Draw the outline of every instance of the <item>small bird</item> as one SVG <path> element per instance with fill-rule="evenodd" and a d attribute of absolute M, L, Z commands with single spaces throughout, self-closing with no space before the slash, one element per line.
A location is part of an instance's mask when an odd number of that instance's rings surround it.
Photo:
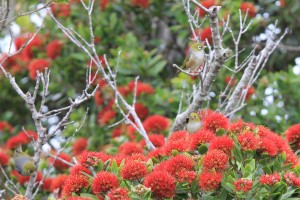
<path fill-rule="evenodd" d="M 182 69 L 186 70 L 189 69 L 190 71 L 190 73 L 199 73 L 203 68 L 205 64 L 205 50 L 204 52 L 205 47 L 204 44 L 197 42 L 191 42 L 189 46 L 189 51 L 183 63 Z"/>
<path fill-rule="evenodd" d="M 14 158 L 13 158 L 15 166 L 16 171 L 22 175 L 24 176 L 28 176 L 32 174 L 36 170 L 36 166 L 35 166 L 33 158 L 31 157 L 25 153 L 19 148 L 15 150 L 14 154 Z"/>
<path fill-rule="evenodd" d="M 194 133 L 200 129 L 202 125 L 202 124 L 199 117 L 197 113 L 193 112 L 192 112 L 189 117 L 187 125 L 187 130 L 190 134 Z"/>

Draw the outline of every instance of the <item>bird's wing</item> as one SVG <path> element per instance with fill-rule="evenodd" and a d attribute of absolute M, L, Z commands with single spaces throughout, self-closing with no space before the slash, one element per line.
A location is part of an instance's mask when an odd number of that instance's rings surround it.
<path fill-rule="evenodd" d="M 184 69 L 186 68 L 186 65 L 189 60 L 190 56 L 191 56 L 191 52 L 189 51 L 184 60 L 181 68 Z"/>

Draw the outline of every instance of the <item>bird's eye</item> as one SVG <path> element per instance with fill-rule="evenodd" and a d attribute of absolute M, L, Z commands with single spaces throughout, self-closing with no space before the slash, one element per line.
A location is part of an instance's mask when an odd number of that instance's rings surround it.
<path fill-rule="evenodd" d="M 198 46 L 198 49 L 202 49 L 202 47 L 200 46 Z"/>

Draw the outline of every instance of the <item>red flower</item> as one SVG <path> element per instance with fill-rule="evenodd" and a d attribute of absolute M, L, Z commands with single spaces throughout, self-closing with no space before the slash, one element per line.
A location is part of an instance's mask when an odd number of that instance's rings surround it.
<path fill-rule="evenodd" d="M 270 139 L 265 137 L 266 138 L 261 138 L 259 144 L 259 150 L 263 152 L 264 153 L 266 153 L 271 156 L 276 156 L 278 152 L 278 149 L 275 143 Z"/>
<path fill-rule="evenodd" d="M 229 156 L 223 152 L 219 150 L 211 150 L 213 151 L 208 151 L 208 152 L 203 158 L 203 167 L 207 170 L 211 170 L 215 171 L 220 172 L 224 170 L 228 167 L 228 164 Z"/>
<path fill-rule="evenodd" d="M 11 126 L 8 122 L 4 121 L 0 121 L 0 131 L 2 132 L 3 131 L 7 131 L 12 132 L 13 130 L 13 126 Z"/>
<path fill-rule="evenodd" d="M 100 7 L 101 11 L 104 11 L 108 5 L 109 4 L 109 0 L 100 0 Z"/>
<path fill-rule="evenodd" d="M 7 140 L 6 144 L 7 148 L 11 149 L 15 149 L 16 148 L 20 145 L 27 144 L 27 137 L 25 137 L 22 135 L 17 135 L 12 137 L 11 137 Z"/>
<path fill-rule="evenodd" d="M 118 188 L 114 189 L 110 190 L 110 191 L 107 196 L 108 196 L 110 200 L 128 200 L 130 199 L 128 195 L 128 190 L 124 188 Z"/>
<path fill-rule="evenodd" d="M 246 130 L 252 130 L 256 127 L 255 126 L 253 123 L 245 122 L 243 120 L 239 120 L 230 124 L 228 129 L 233 132 L 237 134 L 242 132 Z"/>
<path fill-rule="evenodd" d="M 144 181 L 144 185 L 149 188 L 151 188 L 152 193 L 157 197 L 160 198 L 172 198 L 175 194 L 176 184 L 175 180 L 172 176 L 165 172 L 161 171 L 154 171 L 146 177 Z"/>
<path fill-rule="evenodd" d="M 86 177 L 82 176 L 69 176 L 67 180 L 65 182 L 63 187 L 62 194 L 64 196 L 72 196 L 72 193 L 76 193 L 79 194 L 82 189 L 87 188 L 89 185 L 88 179 Z"/>
<path fill-rule="evenodd" d="M 23 185 L 30 180 L 30 176 L 24 176 L 20 174 L 15 170 L 12 172 L 13 176 L 15 176 L 20 184 Z M 34 182 L 38 182 L 42 180 L 43 176 L 41 172 L 38 172 L 37 174 L 36 181 Z"/>
<path fill-rule="evenodd" d="M 176 131 L 172 133 L 168 141 L 172 141 L 187 140 L 189 137 L 189 133 L 186 131 Z"/>
<path fill-rule="evenodd" d="M 293 172 L 288 172 L 284 174 L 284 178 L 289 185 L 294 185 L 298 187 L 300 187 L 300 178 L 296 176 Z"/>
<path fill-rule="evenodd" d="M 143 163 L 131 160 L 129 161 L 127 161 L 122 169 L 121 174 L 122 178 L 128 180 L 139 180 L 144 177 L 147 173 L 147 169 L 145 165 Z"/>
<path fill-rule="evenodd" d="M 148 116 L 149 112 L 148 108 L 141 103 L 136 103 L 134 107 L 135 107 L 135 109 L 136 113 L 141 120 L 143 120 Z M 129 118 L 132 120 L 133 120 L 133 118 L 131 114 Z"/>
<path fill-rule="evenodd" d="M 88 139 L 84 138 L 78 138 L 74 143 L 72 149 L 73 147 L 73 153 L 75 156 L 78 155 L 83 152 L 86 148 L 88 144 Z"/>
<path fill-rule="evenodd" d="M 159 115 L 153 115 L 149 117 L 143 122 L 144 127 L 147 132 L 160 133 L 158 132 L 164 131 L 168 129 L 169 129 L 169 119 L 163 116 Z"/>
<path fill-rule="evenodd" d="M 46 49 L 47 55 L 47 56 L 52 59 L 54 59 L 61 54 L 62 42 L 58 40 L 55 40 L 51 42 L 47 45 Z"/>
<path fill-rule="evenodd" d="M 286 138 L 288 143 L 293 144 L 295 145 L 297 150 L 299 150 L 300 148 L 300 123 L 289 127 L 286 131 L 285 134 L 286 134 Z"/>
<path fill-rule="evenodd" d="M 19 38 L 15 38 L 14 42 L 16 49 L 17 50 L 18 50 L 25 44 L 26 40 L 24 37 L 17 37 Z"/>
<path fill-rule="evenodd" d="M 110 108 L 107 107 L 107 109 L 103 109 L 102 111 L 98 113 L 98 123 L 103 126 L 104 125 L 108 124 L 108 123 L 114 119 L 116 115 L 115 111 L 114 111 Z"/>
<path fill-rule="evenodd" d="M 70 175 L 73 176 L 87 176 L 84 174 L 90 174 L 91 176 L 91 172 L 87 167 L 80 165 L 76 164 L 78 165 L 76 165 L 70 169 Z"/>
<path fill-rule="evenodd" d="M 173 132 L 171 136 L 165 146 L 165 152 L 168 154 L 172 152 L 174 150 L 178 150 L 176 151 L 182 152 L 189 151 L 190 149 L 191 144 L 191 140 L 187 131 L 175 131 L 177 132 Z"/>
<path fill-rule="evenodd" d="M 108 161 L 106 160 L 110 159 L 110 156 L 104 153 L 100 152 L 95 152 L 83 151 L 80 155 L 78 161 L 78 163 L 86 167 L 91 166 L 97 165 L 100 159 L 103 162 Z"/>
<path fill-rule="evenodd" d="M 227 129 L 229 125 L 228 119 L 223 115 L 215 112 L 211 114 L 204 119 L 203 120 L 203 129 L 211 130 L 213 132 L 217 132 L 218 129 Z"/>
<path fill-rule="evenodd" d="M 192 150 L 196 149 L 196 147 L 201 145 L 202 144 L 210 143 L 216 136 L 213 132 L 212 132 L 208 130 L 202 129 L 200 130 L 195 133 L 191 135 L 190 134 L 191 142 L 191 148 Z"/>
<path fill-rule="evenodd" d="M 238 191 L 247 192 L 252 189 L 253 182 L 251 181 L 253 180 L 242 179 L 240 179 L 235 182 L 234 183 L 235 189 Z"/>
<path fill-rule="evenodd" d="M 260 125 L 256 127 L 258 130 L 258 135 L 261 137 L 267 137 L 271 134 L 273 134 L 273 132 L 268 128 L 262 125 Z"/>
<path fill-rule="evenodd" d="M 60 17 L 68 17 L 70 15 L 71 11 L 70 5 L 68 4 L 62 4 L 64 3 L 58 4 L 54 3 L 53 5 L 52 3 L 51 10 L 55 16 Z"/>
<path fill-rule="evenodd" d="M 210 144 L 209 150 L 213 150 L 216 149 L 220 150 L 229 155 L 231 151 L 234 147 L 234 143 L 232 139 L 228 136 L 225 135 L 220 137 L 215 137 Z"/>
<path fill-rule="evenodd" d="M 118 187 L 119 185 L 119 183 L 116 176 L 113 173 L 109 172 L 102 171 L 98 173 L 97 173 L 95 178 L 94 179 L 92 183 L 92 189 L 93 193 L 97 195 L 98 194 L 104 192 L 106 192 L 110 190 Z"/>
<path fill-rule="evenodd" d="M 2 152 L 0 152 L 0 164 L 1 166 L 5 166 L 8 165 L 9 161 L 9 157 L 6 153 Z"/>
<path fill-rule="evenodd" d="M 52 163 L 54 161 L 54 165 L 53 163 L 53 166 L 60 170 L 68 169 L 71 166 L 62 161 L 58 159 L 54 160 L 56 161 L 53 160 L 55 159 L 51 157 L 50 159 L 49 157 L 50 162 Z M 60 153 L 58 157 L 59 158 L 66 161 L 70 163 L 71 161 L 72 163 L 72 161 L 71 157 L 67 154 L 63 153 Z"/>
<path fill-rule="evenodd" d="M 229 84 L 230 83 L 229 87 L 230 86 L 234 86 L 236 83 L 236 79 L 233 78 L 232 80 L 230 76 L 226 76 L 225 79 L 225 83 Z M 231 79 L 231 83 L 230 81 Z"/>
<path fill-rule="evenodd" d="M 144 83 L 140 81 L 137 82 L 136 91 L 136 95 L 137 97 L 143 94 L 153 94 L 155 92 L 154 88 L 150 85 L 146 83 Z M 128 90 L 132 92 L 133 94 L 135 86 L 135 81 L 133 81 L 128 84 Z"/>
<path fill-rule="evenodd" d="M 186 180 L 189 182 L 191 182 L 196 178 L 195 173 L 191 173 L 193 172 L 194 163 L 193 159 L 187 156 L 181 155 L 177 155 L 169 160 L 167 163 L 165 167 L 165 170 L 178 180 L 180 182 L 184 182 L 182 181 Z"/>
<path fill-rule="evenodd" d="M 251 17 L 255 17 L 256 13 L 255 5 L 251 2 L 243 2 L 240 7 L 241 11 L 245 13 L 248 11 L 248 16 Z"/>
<path fill-rule="evenodd" d="M 291 167 L 294 167 L 299 163 L 298 158 L 298 156 L 291 150 L 289 149 L 285 151 L 286 155 L 286 163 L 289 164 L 291 163 L 292 164 L 294 165 Z"/>
<path fill-rule="evenodd" d="M 51 187 L 51 192 L 53 192 L 58 189 L 59 190 L 59 194 L 60 193 L 64 184 L 68 177 L 67 175 L 61 174 L 59 175 L 53 179 Z"/>
<path fill-rule="evenodd" d="M 51 189 L 52 183 L 54 179 L 52 178 L 45 178 L 43 182 L 43 183 L 42 187 L 44 191 L 52 192 L 51 191 Z"/>
<path fill-rule="evenodd" d="M 150 152 L 149 152 L 148 156 L 149 158 L 153 158 L 160 159 L 165 156 L 165 151 L 163 147 L 159 147 L 161 148 L 157 148 L 153 150 Z"/>
<path fill-rule="evenodd" d="M 84 197 L 76 196 L 71 196 L 73 197 L 68 197 L 67 200 L 90 200 L 92 199 Z M 100 198 L 98 199 L 100 200 Z"/>
<path fill-rule="evenodd" d="M 149 134 L 148 136 L 150 141 L 152 142 L 155 147 L 162 147 L 165 143 L 165 136 L 161 134 Z M 140 143 L 144 148 L 145 145 L 146 144 L 144 138 Z"/>
<path fill-rule="evenodd" d="M 250 150 L 255 150 L 257 149 L 259 145 L 258 144 L 258 140 L 252 132 L 246 132 L 238 135 L 238 140 L 241 146 L 243 151 Z"/>
<path fill-rule="evenodd" d="M 286 1 L 284 0 L 280 0 L 280 5 L 281 7 L 285 7 L 286 5 Z"/>
<path fill-rule="evenodd" d="M 215 0 L 204 0 L 200 2 L 202 6 L 203 6 L 208 9 L 212 6 L 216 5 L 216 4 Z M 198 9 L 200 18 L 201 16 L 202 18 L 205 14 L 206 16 L 206 13 L 203 9 L 199 8 Z"/>
<path fill-rule="evenodd" d="M 26 143 L 28 143 L 32 141 L 33 140 L 35 140 L 36 141 L 38 137 L 37 133 L 35 131 L 27 130 L 25 131 L 27 132 L 23 131 L 19 132 L 18 135 L 20 137 L 25 139 L 26 141 Z"/>
<path fill-rule="evenodd" d="M 209 44 L 212 44 L 212 31 L 210 26 L 209 26 L 205 28 L 201 31 L 200 36 L 200 37 L 204 44 L 205 43 L 206 43 L 207 40 Z"/>
<path fill-rule="evenodd" d="M 97 90 L 96 90 L 94 98 L 96 105 L 99 106 L 103 104 L 104 102 L 104 101 L 101 95 L 101 90 L 99 89 Z"/>
<path fill-rule="evenodd" d="M 123 144 L 119 147 L 119 153 L 125 155 L 131 155 L 135 153 L 142 153 L 143 151 L 142 147 L 138 143 L 134 142 L 127 142 Z"/>
<path fill-rule="evenodd" d="M 198 184 L 200 188 L 206 191 L 216 190 L 219 186 L 221 182 L 223 177 L 221 173 L 214 173 L 208 172 L 204 172 L 199 175 L 199 180 Z"/>
<path fill-rule="evenodd" d="M 277 173 L 273 173 L 275 174 L 267 174 L 260 177 L 260 183 L 263 184 L 269 185 L 271 186 L 275 184 L 280 181 L 280 175 Z"/>
<path fill-rule="evenodd" d="M 246 100 L 249 100 L 251 96 L 255 93 L 255 88 L 253 87 L 249 87 L 247 91 L 246 98 Z M 246 89 L 246 88 L 245 87 L 245 89 Z"/>
<path fill-rule="evenodd" d="M 33 80 L 35 79 L 37 75 L 36 71 L 39 70 L 41 72 L 45 70 L 45 68 L 49 67 L 50 65 L 48 61 L 44 59 L 35 59 L 30 62 L 28 67 L 29 73 L 30 78 Z"/>
<path fill-rule="evenodd" d="M 22 50 L 21 55 L 22 61 L 25 62 L 23 61 L 27 62 L 33 58 L 34 56 L 35 51 L 40 51 L 41 49 L 42 44 L 42 40 L 40 36 L 35 36 L 29 44 Z M 25 36 L 24 37 L 26 41 L 32 37 L 32 35 L 31 33 Z"/>
<path fill-rule="evenodd" d="M 131 5 L 134 6 L 145 8 L 145 9 L 149 7 L 150 1 L 148 0 L 131 0 Z"/>

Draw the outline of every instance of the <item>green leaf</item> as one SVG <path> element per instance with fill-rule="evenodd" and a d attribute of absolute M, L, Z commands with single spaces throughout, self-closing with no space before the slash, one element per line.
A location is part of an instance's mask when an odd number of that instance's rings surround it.
<path fill-rule="evenodd" d="M 206 144 L 203 144 L 197 148 L 199 153 L 202 155 L 204 155 L 208 150 L 208 148 Z"/>
<path fill-rule="evenodd" d="M 98 200 L 97 196 L 94 195 L 89 193 L 81 193 L 80 196 L 82 197 L 86 197 L 91 199 L 92 200 Z"/>
<path fill-rule="evenodd" d="M 290 190 L 282 195 L 280 199 L 283 200 L 289 199 L 287 198 L 294 194 L 294 192 L 297 190 L 295 189 L 291 190 Z"/>

